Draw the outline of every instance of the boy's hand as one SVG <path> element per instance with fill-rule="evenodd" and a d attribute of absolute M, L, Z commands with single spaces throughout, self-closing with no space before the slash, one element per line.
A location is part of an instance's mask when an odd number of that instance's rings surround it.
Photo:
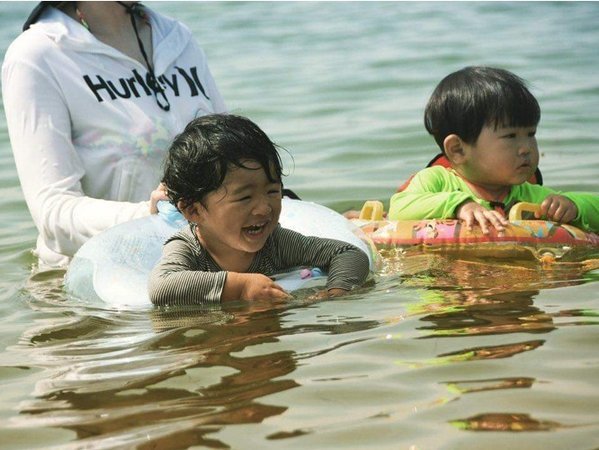
<path fill-rule="evenodd" d="M 541 204 L 541 210 L 540 214 L 535 214 L 536 218 L 546 217 L 548 219 L 560 223 L 568 223 L 572 221 L 577 217 L 578 213 L 576 205 L 569 199 L 561 195 L 553 194 L 547 196 Z"/>
<path fill-rule="evenodd" d="M 262 274 L 252 273 L 247 274 L 239 274 L 242 278 L 242 283 L 240 295 L 240 300 L 267 300 L 291 298 L 292 297 L 279 285 L 270 278 Z"/>
<path fill-rule="evenodd" d="M 481 205 L 473 201 L 467 201 L 457 208 L 456 213 L 456 217 L 464 222 L 468 230 L 472 230 L 473 225 L 477 223 L 480 225 L 482 233 L 486 235 L 489 234 L 489 225 L 493 226 L 497 231 L 501 232 L 505 230 L 505 226 L 510 222 L 499 212 L 495 210 L 488 210 Z"/>

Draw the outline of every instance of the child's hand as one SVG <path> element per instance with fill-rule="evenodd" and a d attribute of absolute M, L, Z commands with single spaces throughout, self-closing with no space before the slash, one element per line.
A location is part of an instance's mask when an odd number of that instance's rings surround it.
<path fill-rule="evenodd" d="M 489 234 L 489 224 L 493 226 L 497 231 L 501 232 L 505 230 L 505 226 L 510 222 L 499 212 L 495 210 L 488 210 L 481 205 L 473 201 L 467 201 L 457 208 L 456 213 L 456 217 L 464 222 L 468 230 L 472 230 L 472 226 L 477 222 L 480 226 L 483 234 Z"/>
<path fill-rule="evenodd" d="M 245 300 L 267 300 L 291 298 L 292 297 L 279 285 L 270 278 L 264 275 L 255 273 L 249 274 L 241 274 L 243 282 L 241 288 L 240 299 Z"/>
<path fill-rule="evenodd" d="M 540 214 L 535 214 L 535 217 L 539 219 L 545 217 L 550 220 L 561 223 L 568 223 L 572 221 L 577 217 L 578 213 L 576 205 L 569 199 L 561 195 L 553 194 L 546 197 L 544 201 L 541 204 L 541 210 Z"/>

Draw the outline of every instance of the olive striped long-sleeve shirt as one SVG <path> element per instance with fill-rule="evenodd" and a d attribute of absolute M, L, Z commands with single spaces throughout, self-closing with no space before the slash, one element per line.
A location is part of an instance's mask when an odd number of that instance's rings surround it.
<path fill-rule="evenodd" d="M 267 240 L 263 248 L 257 252 L 247 273 L 259 273 L 269 276 L 301 266 L 318 267 L 328 272 L 326 289 L 337 288 L 349 290 L 362 284 L 369 274 L 369 258 L 363 251 L 351 244 L 341 241 L 316 237 L 308 237 L 279 225 Z M 228 273 L 220 268 L 196 237 L 193 224 L 168 239 L 164 246 L 161 259 L 150 275 L 149 284 L 149 293 L 151 301 L 157 305 L 215 304 L 219 303 Z"/>

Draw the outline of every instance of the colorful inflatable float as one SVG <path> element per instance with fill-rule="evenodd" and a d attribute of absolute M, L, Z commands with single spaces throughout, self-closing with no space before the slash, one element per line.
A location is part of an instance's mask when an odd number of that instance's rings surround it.
<path fill-rule="evenodd" d="M 450 219 L 390 221 L 383 219 L 383 204 L 378 201 L 367 201 L 360 212 L 360 218 L 352 220 L 373 242 L 377 249 L 384 254 L 387 250 L 399 250 L 405 255 L 426 252 L 451 253 L 463 256 L 474 256 L 483 258 L 536 259 L 544 263 L 559 261 L 579 261 L 599 258 L 599 235 L 569 225 L 543 220 L 530 220 L 540 206 L 528 203 L 519 203 L 510 210 L 509 224 L 504 232 L 498 233 L 493 227 L 486 236 L 477 225 L 470 231 L 458 220 Z"/>

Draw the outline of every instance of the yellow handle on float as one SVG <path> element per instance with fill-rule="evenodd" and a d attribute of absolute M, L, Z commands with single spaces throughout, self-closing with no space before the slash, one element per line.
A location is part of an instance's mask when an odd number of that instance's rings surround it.
<path fill-rule="evenodd" d="M 513 221 L 523 220 L 523 213 L 533 213 L 533 215 L 536 213 L 540 214 L 541 210 L 540 205 L 532 203 L 526 202 L 521 202 L 516 204 L 510 209 L 508 219 L 510 222 Z M 534 215 L 533 219 L 537 218 Z"/>
<path fill-rule="evenodd" d="M 379 201 L 375 200 L 371 200 L 365 202 L 360 212 L 359 218 L 360 220 L 377 221 L 383 220 L 383 214 L 384 210 L 383 203 Z"/>

